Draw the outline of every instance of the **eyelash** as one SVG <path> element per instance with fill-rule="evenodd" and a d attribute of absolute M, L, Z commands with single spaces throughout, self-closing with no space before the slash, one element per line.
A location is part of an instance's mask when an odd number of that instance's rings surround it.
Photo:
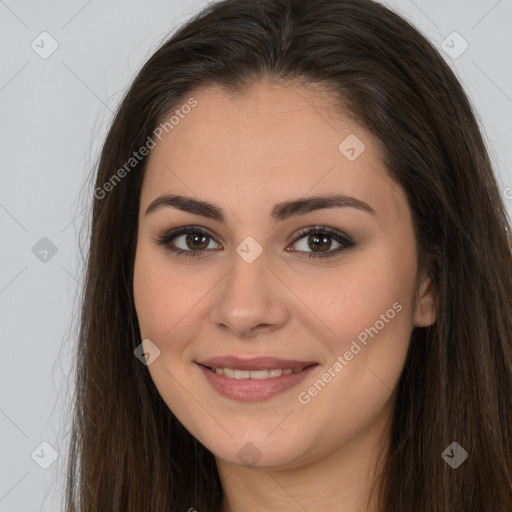
<path fill-rule="evenodd" d="M 347 236 L 335 230 L 322 226 L 315 226 L 312 228 L 301 228 L 298 233 L 298 237 L 293 243 L 297 243 L 300 239 L 310 235 L 321 234 L 326 235 L 341 244 L 340 248 L 324 253 L 307 253 L 303 257 L 307 259 L 327 258 L 332 257 L 347 249 L 354 247 L 355 243 Z M 165 249 L 180 256 L 191 257 L 199 257 L 208 249 L 194 250 L 185 250 L 171 246 L 171 241 L 175 238 L 183 234 L 197 234 L 204 235 L 216 241 L 207 231 L 195 226 L 186 226 L 170 231 L 155 241 L 157 244 L 165 247 Z M 298 252 L 305 252 L 303 251 L 295 251 Z"/>

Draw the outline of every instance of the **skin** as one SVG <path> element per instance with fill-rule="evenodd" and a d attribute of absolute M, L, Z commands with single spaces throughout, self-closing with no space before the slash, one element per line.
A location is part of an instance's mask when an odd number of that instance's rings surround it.
<path fill-rule="evenodd" d="M 223 512 L 321 510 L 355 511 L 378 510 L 368 491 L 376 476 L 378 450 L 386 447 L 397 382 L 402 371 L 413 328 L 434 323 L 434 290 L 429 278 L 422 275 L 417 297 L 414 292 L 418 272 L 416 243 L 410 210 L 402 189 L 388 176 L 375 138 L 348 117 L 334 113 L 327 94 L 313 87 L 276 85 L 261 81 L 240 95 L 228 94 L 216 85 L 196 90 L 192 95 L 199 104 L 152 149 L 141 193 L 134 277 L 135 301 L 142 339 L 150 339 L 161 352 L 148 369 L 161 396 L 183 425 L 215 455 L 224 491 Z M 248 357 L 268 355 L 320 363 L 306 381 L 294 388 L 264 401 L 244 403 L 223 397 L 210 387 L 195 361 L 226 354 Z M 269 215 L 275 203 L 334 192 L 354 197 L 368 203 L 376 214 L 349 207 L 321 209 L 275 223 Z M 307 391 L 366 328 L 372 327 L 395 302 L 403 307 L 306 406 L 298 401 L 298 392 Z M 187 257 L 173 254 L 154 241 L 172 228 L 194 225 L 210 231 L 202 257 Z M 226 224 L 168 206 L 145 215 L 148 205 L 158 196 L 169 193 L 193 197 L 221 206 L 227 217 Z M 324 225 L 352 237 L 356 245 L 328 258 L 308 259 L 303 256 L 316 253 L 314 245 L 298 229 Z M 355 134 L 367 147 L 355 161 L 350 161 L 337 147 L 349 134 Z M 264 251 L 250 264 L 235 250 L 247 236 L 252 236 Z M 250 441 L 262 456 L 254 466 L 244 465 L 236 454 Z M 172 243 L 183 250 L 198 251 L 179 234 Z M 323 252 L 334 252 L 340 245 L 334 238 Z"/>

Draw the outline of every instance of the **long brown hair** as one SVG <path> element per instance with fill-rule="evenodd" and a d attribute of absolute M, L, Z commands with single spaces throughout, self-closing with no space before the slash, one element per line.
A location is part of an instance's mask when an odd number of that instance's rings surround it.
<path fill-rule="evenodd" d="M 66 499 L 66 512 L 118 512 L 221 511 L 222 489 L 213 454 L 192 437 L 163 402 L 146 368 L 133 354 L 141 342 L 132 289 L 140 192 L 147 156 L 128 168 L 125 163 L 151 138 L 156 127 L 198 87 L 218 84 L 229 90 L 241 90 L 262 79 L 285 83 L 319 84 L 332 94 L 334 111 L 350 115 L 378 138 L 390 177 L 404 189 L 414 221 L 419 263 L 430 275 L 437 291 L 436 322 L 428 328 L 415 328 L 397 390 L 397 399 L 391 426 L 391 441 L 379 491 L 381 512 L 511 512 L 512 508 L 512 268 L 510 224 L 477 121 L 461 84 L 437 50 L 417 29 L 391 10 L 372 0 L 225 0 L 209 6 L 172 35 L 146 62 L 121 102 L 103 146 L 96 173 L 89 251 L 83 294 L 76 357 L 76 377 Z M 454 470 L 441 455 L 455 441 L 469 454 L 467 460 Z"/>

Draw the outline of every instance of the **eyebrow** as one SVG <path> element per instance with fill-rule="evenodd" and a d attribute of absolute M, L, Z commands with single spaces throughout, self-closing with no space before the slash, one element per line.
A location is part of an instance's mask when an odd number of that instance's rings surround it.
<path fill-rule="evenodd" d="M 314 196 L 286 201 L 277 204 L 272 208 L 270 216 L 273 221 L 283 221 L 294 216 L 305 214 L 317 210 L 331 208 L 340 208 L 345 207 L 352 208 L 367 212 L 376 215 L 372 207 L 365 202 L 350 196 L 339 194 L 328 194 L 326 195 Z M 226 217 L 224 210 L 220 207 L 206 201 L 199 200 L 189 197 L 178 195 L 163 195 L 152 201 L 146 210 L 145 216 L 164 207 L 173 207 L 183 211 L 198 215 L 225 223 Z"/>

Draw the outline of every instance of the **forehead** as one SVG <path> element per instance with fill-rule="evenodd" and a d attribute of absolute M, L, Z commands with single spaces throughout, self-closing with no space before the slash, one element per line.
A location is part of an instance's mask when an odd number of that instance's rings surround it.
<path fill-rule="evenodd" d="M 371 137 L 363 128 L 343 114 L 335 103 L 335 99 L 317 86 L 308 88 L 261 82 L 239 92 L 228 91 L 218 86 L 203 87 L 188 95 L 197 101 L 197 106 L 172 129 L 175 145 L 180 147 L 179 152 L 184 153 L 191 147 L 198 151 L 188 157 L 209 155 L 232 159 L 236 155 L 249 161 L 253 156 L 267 160 L 294 159 L 300 160 L 302 154 L 313 156 L 320 153 L 338 157 L 340 138 L 358 132 L 360 138 L 365 139 L 368 149 L 373 152 Z M 293 146 L 294 152 L 287 151 L 287 145 Z"/>
<path fill-rule="evenodd" d="M 229 92 L 218 86 L 197 89 L 185 97 L 174 109 L 179 111 L 192 97 L 197 103 L 193 109 L 184 109 L 177 123 L 166 133 L 151 152 L 144 181 L 141 205 L 148 202 L 158 194 L 166 192 L 194 194 L 204 199 L 224 196 L 237 197 L 239 202 L 251 197 L 258 205 L 265 204 L 271 196 L 277 201 L 308 194 L 335 191 L 361 197 L 377 210 L 387 201 L 395 202 L 389 176 L 385 169 L 377 142 L 364 128 L 342 113 L 333 98 L 321 89 L 279 85 L 262 82 L 240 93 Z"/>

